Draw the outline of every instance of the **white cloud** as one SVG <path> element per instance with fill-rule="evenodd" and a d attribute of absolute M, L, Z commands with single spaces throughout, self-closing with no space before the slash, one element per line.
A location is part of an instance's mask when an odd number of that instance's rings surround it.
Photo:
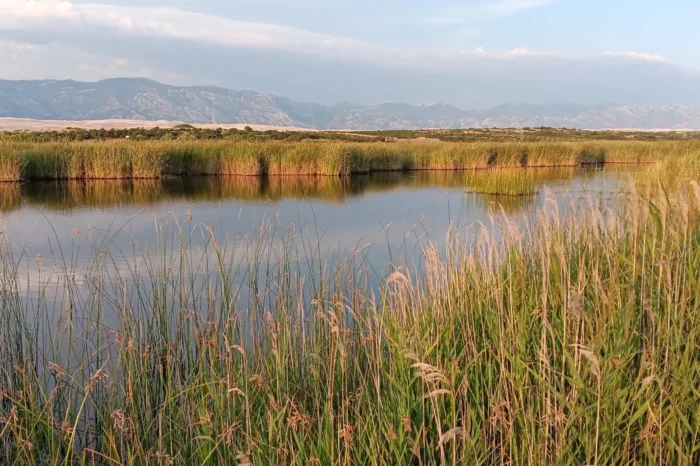
<path fill-rule="evenodd" d="M 484 4 L 481 9 L 490 14 L 500 16 L 508 16 L 522 11 L 547 5 L 555 2 L 557 0 L 501 0 L 490 3 Z"/>
<path fill-rule="evenodd" d="M 169 8 L 150 8 L 126 7 L 103 4 L 82 4 L 53 0 L 0 0 L 0 29 L 17 30 L 32 30 L 44 33 L 59 30 L 74 30 L 82 26 L 92 26 L 130 34 L 196 41 L 228 46 L 256 47 L 332 56 L 340 53 L 345 57 L 361 58 L 371 53 L 375 55 L 383 48 L 353 39 L 318 33 L 290 27 L 261 23 L 231 20 L 210 15 Z"/>
<path fill-rule="evenodd" d="M 602 55 L 613 57 L 624 57 L 646 61 L 662 62 L 666 62 L 666 60 L 663 56 L 656 54 L 643 53 L 633 52 L 623 52 L 621 53 L 617 52 L 607 51 Z"/>
<path fill-rule="evenodd" d="M 565 57 L 565 55 L 557 52 L 551 51 L 536 50 L 532 50 L 523 47 L 519 47 L 512 50 L 508 53 L 509 56 L 518 57 Z"/>
<path fill-rule="evenodd" d="M 332 59 L 341 62 L 364 62 L 384 66 L 404 66 L 425 69 L 479 67 L 488 60 L 565 59 L 588 59 L 600 57 L 600 54 L 576 55 L 519 47 L 507 52 L 491 52 L 481 47 L 471 50 L 422 49 L 383 46 L 358 40 L 279 25 L 233 20 L 216 16 L 170 8 L 129 7 L 92 3 L 75 3 L 64 0 L 0 0 L 0 30 L 28 32 L 49 43 L 26 57 L 14 57 L 14 66 L 4 66 L 0 74 L 6 77 L 13 75 L 30 75 L 29 71 L 42 67 L 48 71 L 36 75 L 43 78 L 53 71 L 53 66 L 44 66 L 44 61 L 36 56 L 47 55 L 46 63 L 58 62 L 60 56 L 66 53 L 66 60 L 81 63 L 91 76 L 112 75 L 164 76 L 152 71 L 152 66 L 144 67 L 132 63 L 124 64 L 114 60 L 130 58 L 130 52 L 123 50 L 113 52 L 125 56 L 113 58 L 80 51 L 97 30 L 103 38 L 112 33 L 147 39 L 153 37 L 202 43 L 232 48 L 270 50 Z M 552 3 L 557 0 L 496 0 L 453 9 L 440 15 L 446 20 L 460 22 L 506 16 Z M 664 61 L 657 55 L 629 52 L 603 55 L 647 61 Z M 66 36 L 74 37 L 66 43 L 66 52 L 62 51 L 59 44 Z M 0 52 L 0 56 L 6 56 L 18 47 L 14 46 Z M 169 81 L 180 81 L 171 77 Z M 114 44 L 122 45 L 117 39 Z"/>
<path fill-rule="evenodd" d="M 454 61 L 460 58 L 487 58 L 497 60 L 503 60 L 523 58 L 547 58 L 567 60 L 592 60 L 609 57 L 610 58 L 624 58 L 644 61 L 667 62 L 665 58 L 659 55 L 633 52 L 618 52 L 606 51 L 602 53 L 575 54 L 565 53 L 549 50 L 541 50 L 531 49 L 524 47 L 517 47 L 507 52 L 492 52 L 485 50 L 482 46 L 472 50 L 460 50 L 456 52 L 449 51 L 439 54 L 442 59 L 448 61 Z"/>
<path fill-rule="evenodd" d="M 67 1 L 45 0 L 0 0 L 0 22 L 20 18 L 31 18 L 35 19 L 52 18 L 73 18 L 77 15 L 74 5 Z"/>
<path fill-rule="evenodd" d="M 270 24 L 234 20 L 171 8 L 146 8 L 117 6 L 104 4 L 84 4 L 58 0 L 0 0 L 0 29 L 15 29 L 35 31 L 44 35 L 60 31 L 80 31 L 81 27 L 95 27 L 136 36 L 155 37 L 194 41 L 231 47 L 242 47 L 268 49 L 347 60 L 399 64 L 434 63 L 434 57 L 448 58 L 454 56 L 505 58 L 515 56 L 532 56 L 557 55 L 552 52 L 532 52 L 520 47 L 509 53 L 489 53 L 480 47 L 471 52 L 460 51 L 412 49 L 372 44 L 349 38 L 318 33 L 301 29 Z M 451 14 L 452 18 L 460 18 L 465 11 L 471 11 L 482 17 L 502 16 L 549 3 L 557 0 L 501 0 L 458 9 L 462 14 Z"/>
<path fill-rule="evenodd" d="M 127 58 L 100 56 L 60 44 L 31 44 L 17 41 L 5 40 L 0 39 L 0 61 L 3 65 L 0 69 L 0 79 L 35 79 L 39 78 L 56 79 L 76 79 L 93 81 L 118 76 L 135 76 L 156 79 L 164 79 L 170 82 L 181 82 L 182 78 L 176 74 L 160 70 L 152 65 L 144 65 Z"/>
<path fill-rule="evenodd" d="M 438 25 L 463 24 L 474 22 L 492 20 L 513 15 L 526 10 L 542 7 L 556 2 L 557 0 L 497 0 L 494 1 L 446 9 L 441 11 L 436 15 L 427 19 L 425 22 Z"/>

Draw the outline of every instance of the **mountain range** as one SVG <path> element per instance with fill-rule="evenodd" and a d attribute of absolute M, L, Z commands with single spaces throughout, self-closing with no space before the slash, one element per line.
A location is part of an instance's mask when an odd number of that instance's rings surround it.
<path fill-rule="evenodd" d="M 533 105 L 529 104 L 506 104 L 486 110 L 464 110 L 448 104 L 415 105 L 399 103 L 384 103 L 373 105 L 359 105 L 345 102 L 330 106 L 298 102 L 280 96 L 203 86 L 177 87 L 139 78 L 118 78 L 92 82 L 47 80 L 27 81 L 0 80 L 0 117 L 7 117 L 49 120 L 98 120 L 115 119 L 166 120 L 205 124 L 254 124 L 321 129 L 373 130 L 388 129 L 526 127 L 562 127 L 584 129 L 700 129 L 700 109 L 680 106 L 614 105 L 587 106 L 572 104 Z"/>

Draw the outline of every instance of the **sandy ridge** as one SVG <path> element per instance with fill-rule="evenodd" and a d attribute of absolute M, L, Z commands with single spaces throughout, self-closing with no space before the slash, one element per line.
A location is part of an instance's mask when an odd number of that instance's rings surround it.
<path fill-rule="evenodd" d="M 0 117 L 0 131 L 31 131 L 64 130 L 68 128 L 95 129 L 117 129 L 140 128 L 170 128 L 183 123 L 178 121 L 156 120 L 119 119 L 97 120 L 84 120 L 80 121 L 66 120 L 40 120 L 6 117 Z M 244 129 L 247 125 L 258 131 L 274 130 L 281 131 L 307 131 L 314 132 L 318 130 L 308 128 L 251 124 L 192 124 L 192 126 L 203 128 Z"/>

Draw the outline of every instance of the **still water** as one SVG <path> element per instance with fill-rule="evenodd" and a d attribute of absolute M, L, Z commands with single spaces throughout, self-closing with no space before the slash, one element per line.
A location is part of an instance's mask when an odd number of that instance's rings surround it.
<path fill-rule="evenodd" d="M 71 279 L 79 284 L 97 254 L 108 254 L 116 269 L 132 273 L 145 256 L 156 256 L 163 250 L 177 250 L 183 241 L 191 249 L 205 249 L 215 237 L 218 247 L 231 251 L 229 262 L 242 261 L 257 248 L 250 245 L 267 235 L 269 239 L 264 241 L 271 250 L 293 235 L 298 262 L 321 274 L 330 261 L 352 257 L 371 271 L 371 281 L 379 281 L 397 264 L 420 268 L 421 248 L 430 242 L 443 246 L 448 232 L 458 232 L 479 223 L 488 228 L 498 218 L 507 218 L 517 222 L 531 217 L 551 199 L 561 203 L 563 209 L 582 199 L 606 200 L 619 192 L 629 176 L 630 167 L 619 170 L 548 169 L 535 171 L 537 194 L 517 197 L 493 196 L 475 193 L 470 184 L 475 172 L 428 172 L 382 173 L 343 179 L 332 177 L 208 177 L 151 181 L 128 181 L 56 182 L 0 185 L 0 231 L 4 232 L 3 245 L 9 251 L 21 282 L 19 287 L 27 292 L 36 291 L 41 280 L 59 282 L 64 275 L 50 270 L 70 270 Z M 260 254 L 259 261 L 274 262 L 278 256 Z M 236 249 L 247 251 L 236 256 Z"/>
<path fill-rule="evenodd" d="M 156 307 L 175 321 L 185 313 L 211 320 L 221 311 L 223 294 L 233 315 L 241 317 L 278 311 L 280 300 L 297 300 L 308 313 L 317 299 L 329 299 L 335 293 L 376 302 L 387 278 L 398 266 L 415 278 L 425 272 L 425 250 L 428 245 L 444 260 L 448 238 L 459 237 L 461 248 L 486 230 L 498 242 L 500 224 L 521 229 L 545 207 L 558 209 L 559 215 L 570 215 L 578 206 L 592 202 L 613 206 L 630 178 L 630 167 L 612 170 L 551 169 L 535 171 L 536 195 L 513 197 L 476 194 L 475 172 L 431 172 L 383 173 L 345 179 L 326 177 L 283 177 L 262 179 L 251 177 L 211 177 L 149 181 L 52 182 L 29 184 L 0 184 L 0 307 L 9 305 L 26 318 L 39 348 L 50 349 L 52 355 L 78 363 L 83 353 L 70 345 L 56 343 L 73 334 L 109 337 L 134 321 L 148 320 Z M 58 339 L 59 328 L 68 333 Z"/>

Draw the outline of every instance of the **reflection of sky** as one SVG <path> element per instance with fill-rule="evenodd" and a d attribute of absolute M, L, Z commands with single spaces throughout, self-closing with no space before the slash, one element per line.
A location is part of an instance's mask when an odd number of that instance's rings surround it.
<path fill-rule="evenodd" d="M 23 209 L 2 218 L 7 237 L 16 253 L 22 250 L 32 261 L 40 253 L 46 266 L 59 261 L 62 255 L 74 262 L 87 261 L 94 253 L 94 246 L 112 237 L 107 247 L 116 256 L 128 256 L 131 249 L 155 248 L 159 236 L 157 230 L 177 235 L 178 228 L 189 230 L 193 246 L 202 246 L 209 238 L 204 226 L 211 226 L 219 243 L 227 237 L 232 247 L 245 248 L 245 237 L 257 237 L 262 229 L 275 229 L 278 236 L 288 235 L 294 225 L 299 239 L 315 249 L 319 237 L 321 252 L 329 254 L 369 247 L 367 254 L 373 264 L 385 266 L 389 263 L 388 243 L 394 249 L 412 254 L 417 240 L 441 239 L 451 220 L 469 224 L 483 217 L 487 211 L 486 203 L 475 195 L 463 193 L 459 190 L 423 189 L 382 193 L 354 199 L 343 204 L 320 201 L 284 200 L 267 204 L 252 204 L 242 201 L 166 203 L 141 209 L 128 207 L 100 210 L 75 210 L 66 214 L 53 213 L 31 208 Z M 192 223 L 188 222 L 188 213 L 192 214 Z M 56 246 L 60 243 L 62 251 Z"/>
<path fill-rule="evenodd" d="M 35 256 L 42 255 L 44 270 L 69 264 L 77 284 L 81 284 L 85 269 L 96 254 L 103 250 L 108 251 L 116 269 L 127 274 L 143 254 L 154 255 L 157 247 L 163 248 L 163 237 L 169 236 L 169 250 L 177 249 L 180 228 L 196 253 L 210 238 L 204 226 L 212 227 L 218 243 L 227 247 L 232 260 L 242 260 L 261 230 L 274 231 L 275 238 L 284 238 L 294 227 L 298 249 L 316 250 L 318 237 L 323 260 L 330 260 L 336 255 L 345 256 L 360 248 L 358 256 L 366 260 L 377 280 L 389 271 L 391 261 L 411 266 L 420 263 L 420 246 L 429 240 L 442 244 L 451 225 L 455 232 L 479 221 L 491 226 L 491 217 L 503 213 L 514 219 L 530 216 L 545 204 L 544 188 L 539 195 L 520 200 L 488 197 L 466 192 L 458 183 L 431 183 L 422 179 L 422 183 L 402 182 L 395 189 L 369 190 L 339 202 L 300 196 L 265 202 L 259 200 L 227 199 L 200 201 L 189 198 L 171 198 L 142 207 L 124 202 L 100 208 L 78 207 L 63 211 L 43 209 L 26 202 L 12 212 L 0 214 L 0 230 L 4 230 L 15 257 L 26 256 L 19 266 L 25 287 L 30 287 L 36 272 Z M 570 197 L 610 192 L 619 186 L 619 176 L 604 173 L 584 174 L 571 172 L 565 179 L 554 178 L 543 183 L 566 206 Z M 496 205 L 502 200 L 512 207 L 502 210 Z M 204 183 L 199 189 L 207 189 Z"/>

